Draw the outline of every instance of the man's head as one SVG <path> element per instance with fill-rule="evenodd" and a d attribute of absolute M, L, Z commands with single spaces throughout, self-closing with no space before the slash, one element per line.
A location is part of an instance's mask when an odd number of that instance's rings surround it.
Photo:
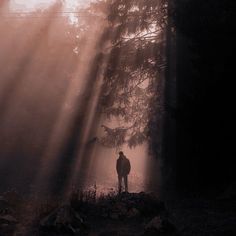
<path fill-rule="evenodd" d="M 124 154 L 121 150 L 119 153 L 120 158 L 121 157 L 125 156 L 124 155 Z"/>

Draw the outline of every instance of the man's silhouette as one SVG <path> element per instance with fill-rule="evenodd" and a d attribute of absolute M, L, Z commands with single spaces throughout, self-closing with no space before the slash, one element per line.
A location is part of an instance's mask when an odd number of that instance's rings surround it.
<path fill-rule="evenodd" d="M 122 188 L 122 179 L 124 179 L 125 191 L 126 192 L 128 192 L 128 175 L 130 172 L 131 167 L 129 159 L 127 158 L 126 157 L 122 151 L 120 151 L 119 154 L 119 158 L 117 160 L 116 164 L 116 168 L 118 176 L 118 187 L 119 193 L 121 192 Z"/>

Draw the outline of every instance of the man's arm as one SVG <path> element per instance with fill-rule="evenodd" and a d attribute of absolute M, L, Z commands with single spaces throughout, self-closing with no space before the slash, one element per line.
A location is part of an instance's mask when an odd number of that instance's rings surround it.
<path fill-rule="evenodd" d="M 119 165 L 118 161 L 119 163 L 118 159 L 116 162 L 116 170 L 119 175 Z"/>
<path fill-rule="evenodd" d="M 129 159 L 127 159 L 127 163 L 128 175 L 130 173 L 131 169 L 131 165 Z"/>

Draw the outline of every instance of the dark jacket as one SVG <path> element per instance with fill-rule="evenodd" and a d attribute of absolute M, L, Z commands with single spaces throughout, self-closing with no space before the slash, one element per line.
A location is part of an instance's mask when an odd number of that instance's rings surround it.
<path fill-rule="evenodd" d="M 129 159 L 127 159 L 124 155 L 123 157 L 119 157 L 117 160 L 116 166 L 117 174 L 120 176 L 125 176 L 129 174 L 131 169 L 131 167 Z"/>

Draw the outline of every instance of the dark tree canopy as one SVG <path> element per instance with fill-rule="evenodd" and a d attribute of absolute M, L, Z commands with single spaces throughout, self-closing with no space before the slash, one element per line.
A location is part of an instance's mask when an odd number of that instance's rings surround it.
<path fill-rule="evenodd" d="M 120 125 L 114 128 L 103 125 L 105 134 L 99 141 L 104 145 L 110 147 L 118 147 L 126 143 L 131 147 L 138 145 L 149 139 L 154 128 L 152 125 L 152 120 L 158 121 L 157 116 L 161 116 L 161 90 L 163 73 L 165 66 L 165 34 L 167 7 L 166 1 L 146 0 L 141 0 L 137 1 L 131 0 L 126 1 L 122 0 L 99 1 L 92 4 L 88 10 L 93 16 L 102 17 L 107 21 L 107 25 L 104 31 L 103 39 L 107 42 L 108 47 L 103 49 L 103 53 L 107 53 L 109 58 L 105 70 L 101 97 L 99 103 L 99 112 L 108 120 L 119 120 Z"/>
<path fill-rule="evenodd" d="M 235 72 L 234 63 L 235 26 L 234 12 L 235 6 L 235 1 L 229 0 L 224 1 L 216 0 L 197 0 L 199 1 L 190 0 L 176 1 L 175 18 L 175 25 L 177 29 L 178 36 L 177 47 L 178 53 L 177 57 L 178 63 L 177 79 L 178 85 L 178 102 L 177 119 L 179 133 L 177 133 L 178 157 L 177 163 L 178 181 L 180 185 L 196 191 L 213 189 L 218 190 L 227 183 L 235 178 L 235 169 L 231 164 L 235 156 L 234 139 L 235 130 L 234 101 L 235 100 L 232 76 Z"/>

